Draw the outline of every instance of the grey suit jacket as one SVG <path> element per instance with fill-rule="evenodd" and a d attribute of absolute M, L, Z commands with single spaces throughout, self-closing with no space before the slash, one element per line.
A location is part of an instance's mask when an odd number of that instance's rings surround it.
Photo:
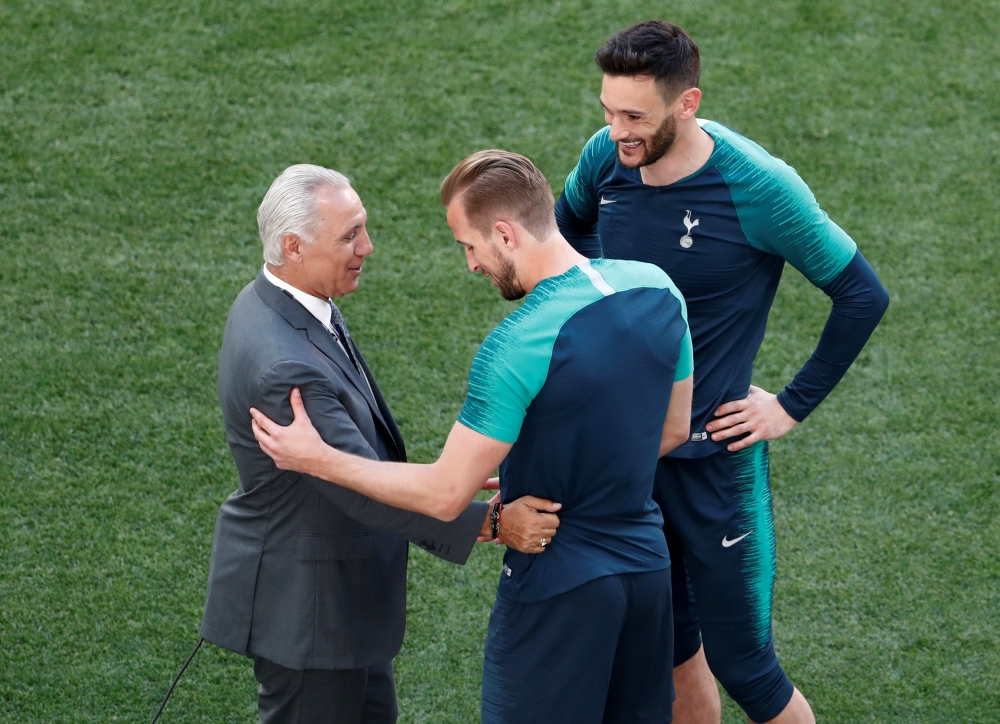
<path fill-rule="evenodd" d="M 249 410 L 252 405 L 283 425 L 291 423 L 290 389 L 300 386 L 307 411 L 324 440 L 336 448 L 370 458 L 405 461 L 405 450 L 398 428 L 357 347 L 352 348 L 372 383 L 370 389 L 330 333 L 304 307 L 261 275 L 238 294 L 227 321 L 220 358 L 218 392 L 228 441 L 239 473 L 239 487 L 220 507 L 213 541 L 206 606 L 201 631 L 206 640 L 238 653 L 257 655 L 292 669 L 361 668 L 392 659 L 401 648 L 405 621 L 407 539 L 443 559 L 462 564 L 468 558 L 486 514 L 486 504 L 475 502 L 452 523 L 389 507 L 331 483 L 289 471 L 279 471 L 253 438 Z"/>

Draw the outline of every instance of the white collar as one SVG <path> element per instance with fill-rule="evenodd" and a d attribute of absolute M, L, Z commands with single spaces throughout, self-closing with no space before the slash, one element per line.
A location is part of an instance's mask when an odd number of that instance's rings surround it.
<path fill-rule="evenodd" d="M 278 288 L 288 292 L 328 330 L 332 332 L 331 321 L 332 312 L 330 306 L 331 302 L 304 292 L 282 280 L 269 271 L 265 263 L 262 270 L 267 280 Z"/>

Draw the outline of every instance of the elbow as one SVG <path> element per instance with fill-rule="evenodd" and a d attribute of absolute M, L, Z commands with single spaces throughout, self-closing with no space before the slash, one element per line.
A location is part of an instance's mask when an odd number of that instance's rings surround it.
<path fill-rule="evenodd" d="M 873 291 L 874 295 L 875 307 L 877 311 L 877 317 L 880 320 L 887 310 L 890 303 L 890 297 L 885 287 L 880 284 Z"/>
<path fill-rule="evenodd" d="M 426 512 L 430 516 L 444 522 L 449 522 L 453 521 L 460 516 L 467 506 L 460 501 L 453 498 L 443 498 L 433 502 L 433 503 Z"/>
<path fill-rule="evenodd" d="M 659 457 L 662 457 L 688 440 L 690 433 L 690 425 L 689 423 L 682 428 L 677 428 L 667 431 L 661 439 Z"/>
<path fill-rule="evenodd" d="M 564 233 L 568 230 L 574 229 L 579 224 L 574 224 L 575 216 L 569 204 L 564 190 L 560 195 L 554 206 L 554 213 L 560 233 Z"/>

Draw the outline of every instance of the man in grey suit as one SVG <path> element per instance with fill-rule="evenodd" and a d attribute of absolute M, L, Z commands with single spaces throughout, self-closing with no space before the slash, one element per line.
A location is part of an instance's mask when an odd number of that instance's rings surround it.
<path fill-rule="evenodd" d="M 254 659 L 260 719 L 263 723 L 393 724 L 398 716 L 391 662 L 401 647 L 404 629 L 408 540 L 446 561 L 464 564 L 478 536 L 496 537 L 488 503 L 474 502 L 451 523 L 396 509 L 307 475 L 278 470 L 253 437 L 249 408 L 256 407 L 277 421 L 292 422 L 289 391 L 298 386 L 310 415 L 324 440 L 338 449 L 372 459 L 406 461 L 404 443 L 383 396 L 332 299 L 356 291 L 364 258 L 372 252 L 364 206 L 343 175 L 317 166 L 299 165 L 288 168 L 273 183 L 257 212 L 266 263 L 260 275 L 237 295 L 226 325 L 220 359 L 218 391 L 227 437 L 239 474 L 239 487 L 220 508 L 214 537 L 202 634 L 206 640 Z M 558 504 L 531 497 L 504 506 L 502 539 L 516 549 L 556 534 Z"/>

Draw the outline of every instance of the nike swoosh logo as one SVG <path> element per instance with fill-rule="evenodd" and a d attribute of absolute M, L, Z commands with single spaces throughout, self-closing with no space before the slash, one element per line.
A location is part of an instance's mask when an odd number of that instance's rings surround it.
<path fill-rule="evenodd" d="M 609 204 L 616 203 L 616 200 L 609 200 L 605 199 L 602 194 L 602 196 L 600 201 L 600 205 L 604 205 Z"/>
<path fill-rule="evenodd" d="M 750 531 L 732 540 L 728 540 L 728 536 L 724 536 L 722 542 L 722 546 L 725 548 L 731 547 L 745 538 L 754 531 Z"/>

